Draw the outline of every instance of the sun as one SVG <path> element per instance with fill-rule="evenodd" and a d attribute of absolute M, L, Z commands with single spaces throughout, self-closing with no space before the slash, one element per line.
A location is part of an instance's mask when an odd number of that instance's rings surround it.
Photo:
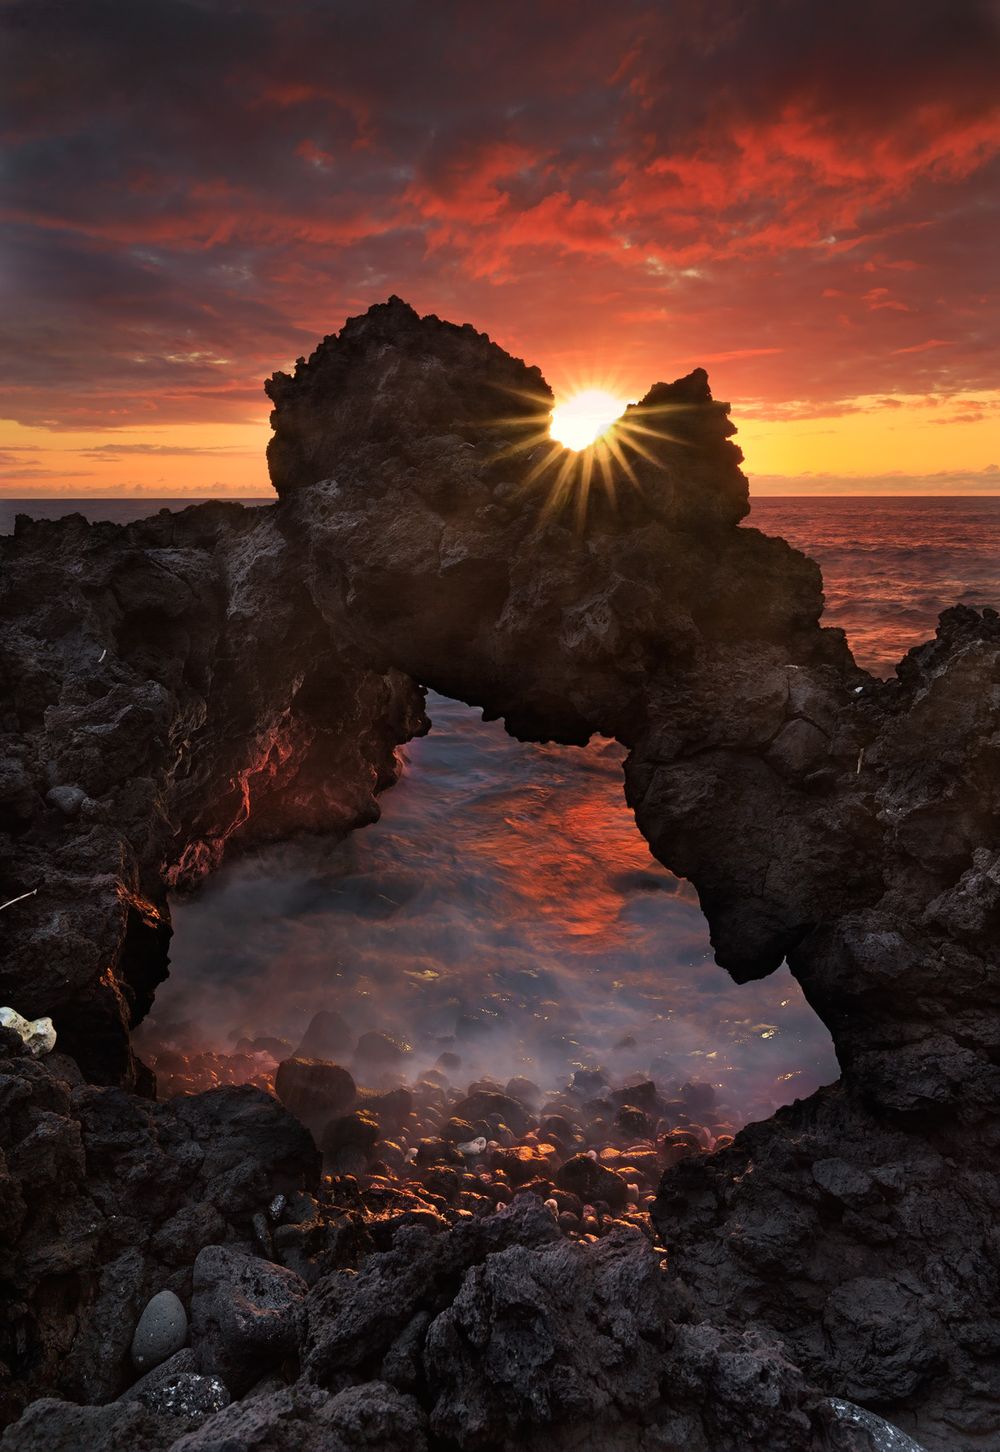
<path fill-rule="evenodd" d="M 553 409 L 549 433 L 553 440 L 567 449 L 577 452 L 587 448 L 601 438 L 625 412 L 627 403 L 606 390 L 598 388 L 588 388 L 573 394 Z"/>
<path fill-rule="evenodd" d="M 642 492 L 643 486 L 635 467 L 643 460 L 655 469 L 662 468 L 662 445 L 685 446 L 685 436 L 676 436 L 669 415 L 688 406 L 682 403 L 633 404 L 614 374 L 606 374 L 597 381 L 592 374 L 576 380 L 562 391 L 554 407 L 552 393 L 512 391 L 518 399 L 517 412 L 497 417 L 495 425 L 510 430 L 510 441 L 500 449 L 501 455 L 523 459 L 516 488 L 525 494 L 537 492 L 542 496 L 542 519 L 552 519 L 569 514 L 578 530 L 584 530 L 596 489 L 600 494 L 602 512 L 616 511 L 621 488 Z"/>

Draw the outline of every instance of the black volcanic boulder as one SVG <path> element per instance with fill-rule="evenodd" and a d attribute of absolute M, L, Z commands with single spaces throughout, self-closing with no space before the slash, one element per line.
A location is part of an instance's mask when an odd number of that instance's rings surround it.
<path fill-rule="evenodd" d="M 354 1036 L 349 1026 L 342 1016 L 334 1010 L 320 1010 L 313 1016 L 293 1057 L 334 1061 L 349 1050 L 354 1042 Z"/>
<path fill-rule="evenodd" d="M 561 1189 L 576 1195 L 584 1202 L 604 1201 L 613 1209 L 622 1209 L 627 1202 L 628 1190 L 626 1181 L 614 1171 L 600 1164 L 597 1159 L 585 1153 L 580 1153 L 567 1160 L 556 1172 L 556 1183 Z"/>
<path fill-rule="evenodd" d="M 191 1306 L 191 1337 L 202 1374 L 219 1376 L 233 1396 L 241 1396 L 269 1370 L 274 1370 L 297 1351 L 304 1325 L 305 1282 L 288 1268 L 218 1245 L 204 1248 L 195 1260 Z"/>
<path fill-rule="evenodd" d="M 332 1118 L 345 1112 L 353 1103 L 357 1094 L 355 1082 L 348 1070 L 339 1065 L 320 1060 L 292 1058 L 279 1063 L 275 1077 L 275 1091 L 281 1101 L 301 1122 L 318 1135 Z"/>
<path fill-rule="evenodd" d="M 504 1093 L 481 1089 L 458 1101 L 451 1109 L 452 1118 L 457 1121 L 463 1121 L 473 1124 L 477 1121 L 502 1122 L 516 1135 L 521 1135 L 529 1128 L 532 1121 L 531 1113 L 521 1102 Z"/>

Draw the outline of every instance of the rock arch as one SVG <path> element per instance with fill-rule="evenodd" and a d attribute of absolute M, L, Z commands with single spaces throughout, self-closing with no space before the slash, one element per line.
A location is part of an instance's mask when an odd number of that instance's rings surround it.
<path fill-rule="evenodd" d="M 738 1325 L 748 1315 L 775 1330 L 818 1384 L 889 1409 L 937 1448 L 990 1431 L 1000 1399 L 991 1321 L 1000 1298 L 996 1256 L 1000 881 L 1000 620 L 958 606 L 942 615 L 935 640 L 909 653 L 892 682 L 875 681 L 856 666 L 841 632 L 823 627 L 821 573 L 802 553 L 741 523 L 750 505 L 727 407 L 713 400 L 703 371 L 654 387 L 624 421 L 635 446 L 591 484 L 586 510 L 548 456 L 543 423 L 552 398 L 541 376 L 473 330 L 418 316 L 396 298 L 367 312 L 267 386 L 274 408 L 269 461 L 279 503 L 255 513 L 213 505 L 124 527 L 24 523 L 1 545 L 8 762 L 0 794 L 4 896 L 40 887 L 29 912 L 5 917 L 0 996 L 33 1016 L 48 1011 L 92 1079 L 141 1083 L 127 1040 L 166 964 L 165 883 L 209 869 L 229 844 L 322 825 L 348 830 L 376 813 L 375 792 L 394 778 L 394 746 L 425 727 L 418 682 L 480 707 L 520 738 L 581 742 L 599 730 L 627 746 L 627 797 L 657 857 L 697 886 L 718 959 L 739 980 L 766 974 L 786 958 L 837 1047 L 842 1083 L 743 1132 L 731 1150 L 667 1173 L 654 1215 L 695 1315 Z"/>

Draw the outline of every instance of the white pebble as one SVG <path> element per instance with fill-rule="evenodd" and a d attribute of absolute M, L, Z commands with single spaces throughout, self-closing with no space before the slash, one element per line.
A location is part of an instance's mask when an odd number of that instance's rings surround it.
<path fill-rule="evenodd" d="M 14 1030 L 26 1045 L 34 1057 L 39 1057 L 52 1051 L 56 1042 L 56 1032 L 50 1017 L 41 1017 L 35 1020 L 28 1020 L 11 1007 L 0 1007 L 0 1025 Z"/>

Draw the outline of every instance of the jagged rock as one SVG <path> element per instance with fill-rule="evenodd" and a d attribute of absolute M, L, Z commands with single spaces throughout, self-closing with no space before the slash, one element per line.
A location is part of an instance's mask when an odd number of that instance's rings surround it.
<path fill-rule="evenodd" d="M 924 1452 L 917 1443 L 881 1418 L 862 1408 L 841 1399 L 831 1399 L 830 1405 L 842 1422 L 861 1428 L 870 1434 L 873 1444 L 874 1452 Z"/>
<path fill-rule="evenodd" d="M 417 681 L 481 707 L 520 738 L 583 743 L 600 731 L 626 745 L 626 795 L 657 858 L 696 886 L 719 962 L 740 982 L 788 965 L 835 1040 L 843 1082 L 745 1131 L 721 1153 L 687 1157 L 666 1172 L 653 1216 L 690 1303 L 669 1354 L 680 1381 L 665 1399 L 685 1447 L 819 1447 L 862 1434 L 809 1397 L 869 1396 L 932 1452 L 1000 1445 L 995 1227 L 999 1211 L 1000 977 L 997 973 L 1000 616 L 955 606 L 886 683 L 857 669 L 841 632 L 822 629 L 820 571 L 802 554 L 741 524 L 749 499 L 726 407 L 713 399 L 703 370 L 652 389 L 621 426 L 652 429 L 614 493 L 561 466 L 543 432 L 551 396 L 541 376 L 470 329 L 421 318 L 395 298 L 329 337 L 291 377 L 276 374 L 270 466 L 281 502 L 260 512 L 213 504 L 129 526 L 20 523 L 1 547 L 0 878 L 7 907 L 0 993 L 30 1015 L 48 1014 L 89 1078 L 153 1088 L 129 1053 L 128 1028 L 144 1014 L 167 961 L 166 885 L 196 881 L 232 843 L 369 822 L 397 769 L 394 746 L 425 726 Z M 10 1191 L 0 1198 L 0 1270 L 19 1295 L 3 1359 L 28 1370 L 11 1399 L 53 1388 L 99 1397 L 121 1391 L 124 1325 L 168 1275 L 150 1251 L 150 1230 L 194 1204 L 209 1204 L 237 1239 L 307 1165 L 316 1170 L 287 1114 L 264 1126 L 262 1104 L 202 1096 L 161 1111 L 122 1092 L 88 1089 L 22 1056 L 11 1058 Z M 486 1254 L 547 1243 L 532 1219 L 468 1221 L 443 1234 L 401 1224 L 380 1222 L 387 1249 L 352 1277 L 324 1276 L 310 1294 L 305 1357 L 317 1381 L 374 1377 L 422 1314 L 443 1315 Z M 741 1344 L 747 1320 L 783 1340 L 799 1371 L 786 1375 Z M 86 1331 L 70 1346 L 73 1309 L 45 1292 L 52 1282 L 92 1288 Z M 241 1106 L 268 1153 L 234 1157 Z M 47 792 L 72 785 L 87 794 L 74 817 L 45 803 Z M 79 1189 L 75 1200 L 46 1188 L 65 1173 Z M 386 1073 L 405 1058 L 376 1035 Z M 357 1059 L 376 1064 L 375 1041 L 362 1037 Z"/>
<path fill-rule="evenodd" d="M 194 1265 L 191 1317 L 192 1340 L 203 1374 L 220 1377 L 234 1397 L 248 1390 L 266 1372 L 273 1370 L 298 1349 L 304 1316 L 302 1303 L 307 1291 L 305 1283 L 288 1268 L 220 1246 L 210 1246 L 200 1251 Z"/>
<path fill-rule="evenodd" d="M 232 1405 L 171 1446 L 171 1452 L 227 1452 L 238 1447 L 241 1452 L 426 1452 L 425 1415 L 415 1401 L 383 1383 L 373 1382 L 332 1395 L 300 1381 L 296 1385 Z"/>
<path fill-rule="evenodd" d="M 524 1195 L 487 1220 L 462 1222 L 446 1235 L 435 1234 L 417 1226 L 398 1230 L 391 1250 L 369 1259 L 356 1275 L 334 1274 L 316 1284 L 307 1303 L 308 1325 L 303 1363 L 310 1377 L 321 1385 L 332 1385 L 345 1373 L 375 1372 L 390 1349 L 418 1313 L 444 1310 L 466 1269 L 510 1245 L 539 1246 L 559 1238 L 553 1217 L 534 1196 Z"/>
<path fill-rule="evenodd" d="M 377 819 L 377 795 L 399 772 L 394 747 L 423 728 L 422 695 L 401 676 L 370 671 L 330 632 L 300 585 L 275 511 L 215 503 L 126 525 L 87 522 L 77 514 L 55 522 L 18 519 L 14 536 L 0 537 L 0 753 L 15 764 L 0 776 L 0 901 L 37 888 L 37 896 L 4 912 L 5 951 L 0 966 L 0 1000 L 14 1001 L 28 1017 L 51 1016 L 64 1044 L 93 1080 L 152 1086 L 129 1052 L 129 1028 L 142 1019 L 165 972 L 170 933 L 167 886 L 191 886 L 236 846 L 312 828 L 340 832 Z"/>
<path fill-rule="evenodd" d="M 139 1402 L 116 1402 L 102 1406 L 80 1405 L 61 1400 L 47 1398 L 33 1402 L 18 1421 L 7 1428 L 0 1442 L 6 1452 L 160 1452 L 174 1446 L 177 1439 L 203 1419 L 201 1413 L 192 1416 L 168 1414 L 145 1407 Z"/>
<path fill-rule="evenodd" d="M 168 1383 L 175 1377 L 182 1374 L 197 1373 L 198 1367 L 197 1355 L 192 1347 L 186 1346 L 144 1374 L 117 1399 L 121 1402 L 132 1401 L 154 1391 L 159 1387 Z"/>
<path fill-rule="evenodd" d="M 230 1397 L 228 1390 L 218 1377 L 185 1372 L 175 1374 L 141 1393 L 138 1399 L 149 1411 L 163 1416 L 180 1417 L 195 1422 L 229 1405 Z"/>
<path fill-rule="evenodd" d="M 164 1289 L 187 1296 L 192 1266 L 199 1249 L 221 1239 L 242 1242 L 250 1235 L 253 1215 L 277 1193 L 317 1188 L 321 1159 L 307 1131 L 271 1097 L 254 1088 L 224 1088 L 158 1105 L 116 1089 L 83 1084 L 70 1059 L 53 1053 L 44 1059 L 0 1057 L 0 1279 L 6 1310 L 0 1321 L 0 1420 L 9 1422 L 34 1395 L 50 1391 L 78 1401 L 104 1401 L 121 1394 L 133 1379 L 129 1354 L 133 1331 L 150 1297 Z"/>

